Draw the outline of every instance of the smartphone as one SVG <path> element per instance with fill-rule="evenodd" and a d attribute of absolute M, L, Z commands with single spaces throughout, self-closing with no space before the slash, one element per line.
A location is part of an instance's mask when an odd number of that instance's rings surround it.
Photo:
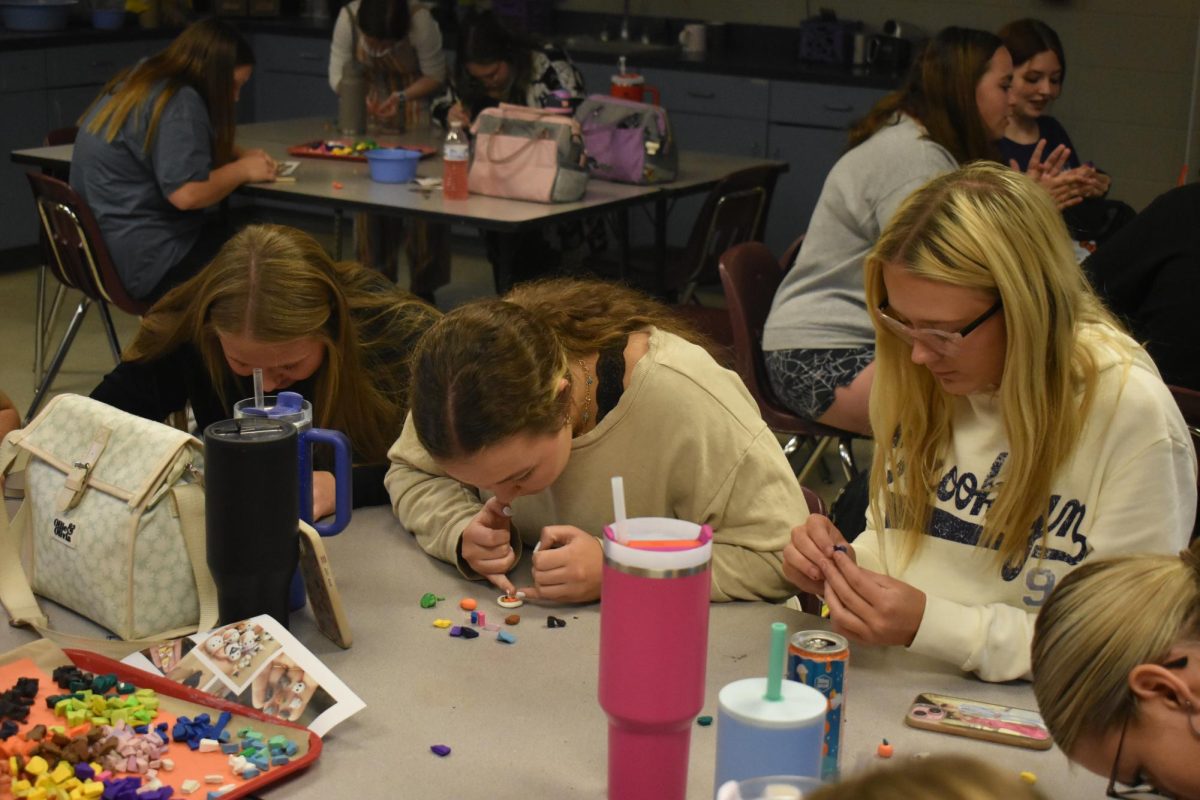
<path fill-rule="evenodd" d="M 999 705 L 980 701 L 931 693 L 923 693 L 918 695 L 906 715 L 905 723 L 911 727 L 1038 750 L 1051 749 L 1053 741 L 1041 717 L 1036 711 Z"/>
<path fill-rule="evenodd" d="M 342 649 L 349 649 L 352 644 L 352 635 L 321 536 L 310 526 L 301 521 L 299 542 L 300 552 L 300 566 L 308 597 L 319 630 Z"/>

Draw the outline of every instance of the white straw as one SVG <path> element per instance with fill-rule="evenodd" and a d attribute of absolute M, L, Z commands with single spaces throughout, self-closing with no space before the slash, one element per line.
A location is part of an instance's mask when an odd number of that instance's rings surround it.
<path fill-rule="evenodd" d="M 261 368 L 254 368 L 253 373 L 253 380 L 255 400 L 255 408 L 264 408 L 265 404 L 263 388 L 263 374 Z"/>
<path fill-rule="evenodd" d="M 614 529 L 618 543 L 625 543 L 628 539 L 625 528 L 626 516 L 625 500 L 622 477 L 616 475 L 611 479 L 614 515 Z"/>

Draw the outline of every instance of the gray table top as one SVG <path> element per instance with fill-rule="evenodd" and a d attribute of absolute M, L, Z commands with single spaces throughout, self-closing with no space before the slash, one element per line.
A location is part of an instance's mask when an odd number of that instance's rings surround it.
<path fill-rule="evenodd" d="M 472 195 L 467 200 L 444 202 L 440 191 L 422 191 L 414 184 L 384 184 L 371 181 L 366 163 L 317 158 L 298 158 L 302 165 L 295 172 L 296 181 L 244 185 L 237 190 L 240 194 L 349 210 L 362 210 L 406 216 L 420 216 L 492 229 L 508 230 L 641 203 L 667 197 L 705 191 L 729 173 L 751 166 L 774 165 L 782 172 L 788 169 L 784 161 L 688 151 L 681 151 L 679 178 L 668 184 L 637 186 L 592 179 L 582 200 L 572 203 L 546 204 Z M 296 158 L 287 155 L 286 148 L 314 140 L 372 138 L 381 143 L 425 145 L 440 149 L 442 133 L 430 127 L 394 136 L 370 134 L 362 137 L 340 137 L 330 121 L 321 117 L 238 125 L 237 144 L 245 149 L 262 148 L 278 160 Z M 72 145 L 14 150 L 10 156 L 15 163 L 63 169 L 70 164 Z M 442 169 L 440 153 L 421 160 L 417 177 L 440 177 Z"/>
<path fill-rule="evenodd" d="M 319 634 L 308 610 L 293 615 L 291 630 L 367 702 L 366 708 L 330 733 L 317 764 L 285 785 L 264 791 L 265 797 L 314 798 L 340 797 L 342 786 L 397 787 L 389 796 L 420 798 L 601 798 L 605 795 L 607 722 L 596 700 L 600 606 L 548 607 L 524 605 L 514 645 L 502 645 L 487 633 L 467 642 L 431 625 L 434 618 L 462 619 L 457 601 L 470 595 L 497 622 L 505 613 L 495 602 L 497 590 L 462 579 L 454 568 L 426 556 L 385 507 L 358 510 L 348 531 L 325 541 L 354 634 L 354 647 L 343 651 Z M 1052 798 L 1102 797 L 1105 781 L 1069 764 L 1057 749 L 1040 752 L 907 728 L 901 720 L 917 693 L 928 691 L 1029 708 L 1035 705 L 1028 683 L 986 684 L 944 664 L 899 650 L 852 646 L 846 701 L 843 771 L 852 773 L 876 764 L 875 747 L 883 736 L 895 745 L 895 761 L 921 753 L 968 753 L 1011 770 L 1036 772 L 1039 786 Z M 717 715 L 717 691 L 730 681 L 766 674 L 770 622 L 783 621 L 793 631 L 827 626 L 825 621 L 782 607 L 756 602 L 712 605 L 704 714 Z M 694 727 L 692 735 L 689 798 L 712 798 L 717 727 Z M 52 625 L 71 632 L 98 634 L 99 628 L 44 600 Z M 0 626 L 0 652 L 35 639 L 31 631 Z M 418 598 L 427 591 L 447 598 L 435 609 L 421 609 Z M 437 758 L 428 747 L 441 743 L 454 748 L 449 758 Z M 567 620 L 566 629 L 547 629 L 547 613 Z"/>

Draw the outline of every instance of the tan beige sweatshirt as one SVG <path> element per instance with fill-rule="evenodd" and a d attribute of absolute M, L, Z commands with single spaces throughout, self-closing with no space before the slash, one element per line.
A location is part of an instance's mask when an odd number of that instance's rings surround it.
<path fill-rule="evenodd" d="M 707 524 L 714 530 L 712 601 L 769 599 L 779 601 L 796 592 L 781 573 L 781 551 L 789 540 L 791 528 L 805 521 L 807 509 L 803 495 L 777 440 L 761 419 L 756 405 L 736 373 L 720 367 L 705 350 L 674 335 L 653 330 L 647 354 L 636 365 L 630 383 L 617 404 L 594 429 L 574 439 L 566 468 L 553 485 L 538 494 L 520 497 L 512 503 L 515 549 L 536 542 L 543 526 L 568 523 L 599 537 L 612 519 L 610 479 L 618 474 L 624 478 L 627 512 L 632 517 L 662 516 Z M 410 418 L 389 453 L 391 465 L 385 481 L 397 518 L 415 535 L 421 547 L 432 556 L 457 565 L 465 576 L 478 577 L 456 554 L 462 531 L 482 506 L 479 492 L 446 476 L 419 443 Z"/>

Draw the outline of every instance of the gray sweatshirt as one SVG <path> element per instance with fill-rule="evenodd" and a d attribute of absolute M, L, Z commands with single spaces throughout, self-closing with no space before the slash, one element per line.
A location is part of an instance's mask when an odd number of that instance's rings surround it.
<path fill-rule="evenodd" d="M 909 116 L 900 115 L 897 123 L 883 127 L 870 138 L 842 156 L 828 174 L 798 257 L 777 291 L 764 331 L 764 350 L 856 348 L 874 343 L 874 333 L 865 306 L 863 260 L 902 201 L 928 180 L 958 166 L 948 150 L 924 137 L 923 129 Z"/>

